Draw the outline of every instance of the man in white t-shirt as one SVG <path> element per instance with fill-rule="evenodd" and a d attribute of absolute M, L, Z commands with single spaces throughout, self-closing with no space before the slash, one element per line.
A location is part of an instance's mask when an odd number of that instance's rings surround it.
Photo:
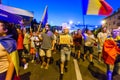
<path fill-rule="evenodd" d="M 97 38 L 98 36 L 98 60 L 101 61 L 101 56 L 103 45 L 103 44 L 105 40 L 108 36 L 108 34 L 106 30 L 106 27 L 102 28 L 102 31 L 98 33 Z"/>
<path fill-rule="evenodd" d="M 83 35 L 85 35 L 85 39 L 84 52 L 84 60 L 86 60 L 86 56 L 88 55 L 86 55 L 87 51 L 89 51 L 90 57 L 90 64 L 93 64 L 93 45 L 96 40 L 94 36 L 91 31 L 92 30 L 88 30 L 87 29 L 86 34 Z"/>

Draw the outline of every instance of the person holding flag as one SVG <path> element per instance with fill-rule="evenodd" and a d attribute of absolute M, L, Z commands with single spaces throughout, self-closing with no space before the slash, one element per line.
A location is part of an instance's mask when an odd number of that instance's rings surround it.
<path fill-rule="evenodd" d="M 51 25 L 47 24 L 45 26 L 45 32 L 41 33 L 40 39 L 41 41 L 41 47 L 40 52 L 40 56 L 42 60 L 42 64 L 41 67 L 42 69 L 45 65 L 45 69 L 48 69 L 50 60 L 52 55 L 51 54 L 51 50 L 55 49 L 54 48 L 54 35 L 50 30 L 50 26 Z M 45 57 L 47 57 L 47 64 L 45 61 Z"/>
<path fill-rule="evenodd" d="M 114 64 L 117 58 L 116 58 L 119 53 L 120 55 L 120 48 L 119 47 L 113 38 L 112 34 L 111 36 L 110 34 L 109 37 L 108 36 L 103 45 L 102 56 L 103 59 L 105 64 L 107 65 L 107 73 L 106 71 L 107 76 L 107 80 L 112 80 L 113 78 L 113 74 Z"/>

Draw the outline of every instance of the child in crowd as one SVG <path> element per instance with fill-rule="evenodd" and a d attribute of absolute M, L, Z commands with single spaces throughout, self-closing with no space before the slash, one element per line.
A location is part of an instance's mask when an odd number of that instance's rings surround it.
<path fill-rule="evenodd" d="M 35 47 L 34 40 L 35 42 L 35 32 L 33 32 L 32 36 L 31 34 L 30 43 L 30 53 L 32 56 L 32 62 L 31 60 L 32 64 L 34 61 L 36 52 Z"/>

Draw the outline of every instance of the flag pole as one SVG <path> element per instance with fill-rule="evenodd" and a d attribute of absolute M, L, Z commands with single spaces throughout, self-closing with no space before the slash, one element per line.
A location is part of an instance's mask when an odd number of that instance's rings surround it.
<path fill-rule="evenodd" d="M 46 13 L 48 6 L 46 4 L 46 7 L 45 7 L 43 15 L 40 23 L 38 27 L 38 30 L 39 32 L 42 25 L 42 23 L 46 14 Z"/>
<path fill-rule="evenodd" d="M 42 25 L 42 22 L 40 22 L 40 24 L 38 26 L 38 30 L 39 32 Z"/>
<path fill-rule="evenodd" d="M 85 29 L 85 20 L 84 11 L 83 13 L 84 7 L 83 0 L 81 0 L 81 4 L 82 10 L 82 16 L 83 26 Z"/>

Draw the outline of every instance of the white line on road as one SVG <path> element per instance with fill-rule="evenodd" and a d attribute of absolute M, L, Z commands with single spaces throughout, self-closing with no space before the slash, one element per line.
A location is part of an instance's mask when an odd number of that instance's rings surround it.
<path fill-rule="evenodd" d="M 78 64 L 76 59 L 73 59 L 73 60 L 75 67 L 76 76 L 77 80 L 82 80 L 82 78 Z"/>

